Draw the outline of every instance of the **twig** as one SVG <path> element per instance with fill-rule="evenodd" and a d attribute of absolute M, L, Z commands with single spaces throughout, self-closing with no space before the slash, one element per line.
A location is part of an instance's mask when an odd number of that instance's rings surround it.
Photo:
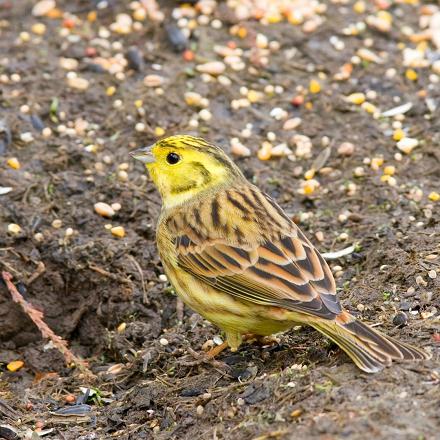
<path fill-rule="evenodd" d="M 2 276 L 12 297 L 13 301 L 20 305 L 25 313 L 34 323 L 40 331 L 43 337 L 49 339 L 53 344 L 63 355 L 67 364 L 69 365 L 73 364 L 82 369 L 84 373 L 92 374 L 88 369 L 84 361 L 74 355 L 69 349 L 66 341 L 54 333 L 43 320 L 43 313 L 37 309 L 24 299 L 22 295 L 18 291 L 12 281 L 12 276 L 9 272 L 3 271 Z"/>
<path fill-rule="evenodd" d="M 130 280 L 109 272 L 102 268 L 91 263 L 89 263 L 89 268 L 94 271 L 113 280 L 120 282 L 125 284 L 132 285 L 132 281 Z"/>
<path fill-rule="evenodd" d="M 145 283 L 143 273 L 141 268 L 139 264 L 136 260 L 132 255 L 127 256 L 132 260 L 133 264 L 137 270 L 139 274 L 141 279 L 141 283 L 143 292 L 143 303 L 147 305 L 151 304 L 150 303 L 147 292 L 145 287 Z"/>
<path fill-rule="evenodd" d="M 46 268 L 43 262 L 41 261 L 39 262 L 38 262 L 36 270 L 35 270 L 29 278 L 26 283 L 28 286 L 46 271 Z"/>

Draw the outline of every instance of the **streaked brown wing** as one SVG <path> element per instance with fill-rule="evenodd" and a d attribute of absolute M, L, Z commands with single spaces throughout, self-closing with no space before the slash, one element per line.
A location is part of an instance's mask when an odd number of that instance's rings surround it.
<path fill-rule="evenodd" d="M 342 311 L 336 293 L 336 288 L 332 274 L 326 262 L 292 221 L 288 220 L 287 226 L 276 234 L 272 233 L 258 241 L 252 240 L 245 240 L 240 243 L 231 243 L 230 237 L 221 237 L 220 228 L 210 237 L 199 238 L 192 228 L 187 233 L 183 233 L 184 225 L 180 224 L 181 235 L 176 240 L 178 263 L 183 269 L 217 289 L 241 299 L 260 304 L 281 307 L 325 318 L 332 319 Z M 259 209 L 269 210 L 272 205 L 274 210 L 283 211 L 267 196 L 264 203 L 270 203 L 265 206 L 260 205 Z M 265 219 L 277 216 L 272 212 L 262 213 Z M 234 227 L 233 220 L 230 220 L 229 229 Z"/>

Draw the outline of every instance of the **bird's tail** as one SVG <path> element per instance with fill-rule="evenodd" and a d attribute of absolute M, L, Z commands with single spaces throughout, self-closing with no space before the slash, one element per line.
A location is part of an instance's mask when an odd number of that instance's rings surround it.
<path fill-rule="evenodd" d="M 375 330 L 366 324 L 358 320 L 344 310 L 335 320 L 319 320 L 311 325 L 338 345 L 353 361 L 361 370 L 370 373 L 374 373 L 381 370 L 386 366 L 390 365 L 393 360 L 415 360 L 428 359 L 432 356 L 423 350 L 398 341 Z"/>

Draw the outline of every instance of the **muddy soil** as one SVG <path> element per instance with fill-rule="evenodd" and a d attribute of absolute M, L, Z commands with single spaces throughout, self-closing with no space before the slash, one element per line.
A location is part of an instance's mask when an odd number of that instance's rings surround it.
<path fill-rule="evenodd" d="M 128 34 L 102 32 L 97 43 L 99 27 L 107 29 L 118 14 L 129 11 L 127 2 L 112 1 L 93 21 L 86 19 L 98 2 L 88 1 L 56 2 L 59 9 L 80 19 L 70 31 L 74 38 L 60 37 L 60 29 L 69 29 L 64 18 L 33 17 L 31 1 L 0 1 L 0 74 L 9 77 L 0 84 L 0 139 L 0 187 L 13 189 L 0 197 L 0 268 L 11 273 L 22 296 L 43 312 L 46 323 L 69 343 L 73 352 L 87 360 L 94 379 L 65 365 L 62 355 L 51 346 L 0 283 L 0 420 L 18 433 L 0 427 L 0 438 L 30 438 L 36 428 L 48 439 L 358 439 L 440 439 L 440 370 L 439 366 L 440 316 L 440 204 L 427 196 L 439 190 L 440 158 L 439 85 L 429 67 L 417 70 L 417 81 L 406 78 L 400 43 L 415 46 L 405 38 L 404 27 L 418 28 L 421 4 L 403 1 L 389 7 L 394 19 L 392 31 L 382 32 L 369 28 L 359 36 L 345 36 L 341 29 L 377 11 L 370 1 L 364 14 L 355 13 L 352 2 L 327 2 L 322 24 L 311 34 L 285 21 L 266 26 L 253 19 L 242 21 L 250 36 L 260 32 L 281 44 L 270 56 L 268 65 L 238 71 L 226 70 L 232 85 L 202 81 L 194 65 L 217 58 L 213 46 L 234 41 L 239 47 L 250 48 L 253 40 L 230 35 L 230 28 L 237 22 L 224 2 L 212 13 L 224 26 L 199 26 L 188 43 L 197 58 L 186 62 L 170 42 L 163 25 L 146 20 L 139 29 Z M 395 365 L 374 376 L 361 373 L 337 347 L 312 329 L 298 328 L 279 336 L 274 345 L 244 344 L 238 353 L 223 352 L 214 363 L 195 362 L 208 341 L 219 342 L 220 331 L 179 303 L 163 275 L 155 244 L 155 225 L 160 209 L 160 198 L 139 163 L 133 163 L 127 153 L 135 147 L 153 142 L 159 134 L 191 133 L 204 136 L 230 152 L 230 138 L 239 136 L 248 123 L 254 124 L 250 137 L 240 139 L 251 151 L 251 156 L 234 158 L 247 177 L 280 202 L 323 253 L 357 245 L 350 255 L 331 261 L 344 307 L 398 339 L 425 347 L 433 353 L 432 360 L 412 365 Z M 312 155 L 292 161 L 285 157 L 260 162 L 256 154 L 268 132 L 276 132 L 279 144 L 293 137 L 269 112 L 277 106 L 303 121 L 295 131 L 312 139 Z M 404 116 L 403 126 L 421 143 L 412 153 L 397 159 L 391 118 L 376 117 L 343 99 L 344 95 L 375 90 L 374 105 L 383 111 L 411 101 L 413 106 Z M 309 195 L 298 193 L 304 175 L 329 140 L 332 152 L 319 179 L 320 188 Z M 125 67 L 122 79 L 97 66 L 93 57 L 126 53 L 135 46 L 142 58 Z M 281 92 L 250 107 L 232 110 L 229 101 L 240 98 L 240 87 L 263 90 L 268 84 L 282 86 Z M 197 128 L 188 123 L 195 111 L 184 102 L 184 93 L 192 88 L 210 100 L 211 121 L 200 120 Z M 345 82 L 332 78 L 368 40 L 369 49 L 382 55 L 381 64 L 362 60 Z M 68 87 L 59 58 L 76 59 L 78 75 L 90 81 L 86 91 Z M 388 185 L 365 160 L 380 157 L 396 167 L 396 185 Z M 111 220 L 97 215 L 92 205 L 100 201 L 122 205 Z M 163 95 L 142 83 L 148 74 L 164 75 Z M 66 418 L 56 413 L 75 400 L 91 406 Z M 352 155 L 337 155 L 338 146 L 345 141 L 355 145 Z M 110 234 L 105 225 L 123 226 L 126 234 L 122 239 Z M 322 90 L 315 95 L 307 92 L 311 78 L 319 78 Z M 167 21 L 172 21 L 173 1 L 160 4 Z M 19 371 L 9 371 L 6 365 L 18 359 L 25 363 Z M 43 36 L 33 33 L 32 25 L 43 22 L 47 28 Z M 335 35 L 346 44 L 338 51 L 329 40 Z M 15 156 L 22 166 L 16 170 L 5 162 Z M 305 94 L 305 104 L 291 103 L 298 94 Z M 19 233 L 7 233 L 10 223 L 20 225 Z M 356 166 L 365 168 L 365 176 L 353 177 Z M 30 32 L 31 42 L 19 41 L 21 32 Z M 95 390 L 85 403 L 82 387 Z M 53 130 L 47 137 L 40 132 L 43 126 Z M 144 123 L 142 132 L 134 130 L 137 123 Z M 33 276 L 43 262 L 45 271 Z M 31 133 L 33 140 L 29 143 L 23 133 Z M 141 99 L 145 114 L 137 111 Z M 438 57 L 432 45 L 429 56 Z M 83 131 L 81 119 L 90 125 Z"/>

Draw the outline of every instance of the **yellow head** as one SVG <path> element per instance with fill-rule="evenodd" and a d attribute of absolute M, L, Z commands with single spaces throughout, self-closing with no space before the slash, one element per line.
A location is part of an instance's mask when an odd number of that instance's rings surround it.
<path fill-rule="evenodd" d="M 238 168 L 219 147 L 211 144 L 201 138 L 185 135 L 176 135 L 161 140 L 149 147 L 142 148 L 131 153 L 133 157 L 145 163 L 153 181 L 161 194 L 165 208 L 184 203 L 195 195 L 215 187 L 231 182 L 236 179 L 245 179 Z"/>

